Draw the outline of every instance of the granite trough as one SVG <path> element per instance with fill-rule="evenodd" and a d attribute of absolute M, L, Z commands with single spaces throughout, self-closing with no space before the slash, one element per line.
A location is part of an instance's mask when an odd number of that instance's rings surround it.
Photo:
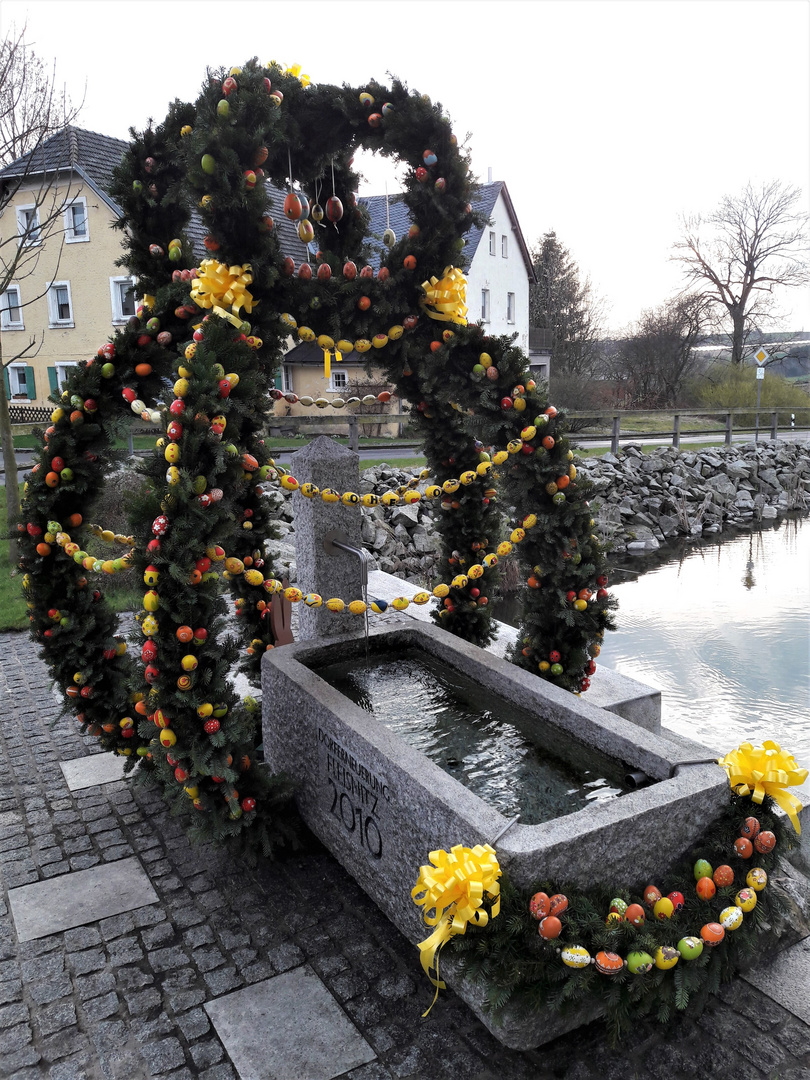
<path fill-rule="evenodd" d="M 262 672 L 264 758 L 274 770 L 283 770 L 298 782 L 297 803 L 303 819 L 410 942 L 422 941 L 428 932 L 409 893 L 430 850 L 494 841 L 501 867 L 520 888 L 548 878 L 585 887 L 628 880 L 628 867 L 640 885 L 661 876 L 723 810 L 728 792 L 726 774 L 714 764 L 678 764 L 708 757 L 705 747 L 680 739 L 676 742 L 593 705 L 431 625 L 415 621 L 412 625 L 370 630 L 370 655 L 417 649 L 427 653 L 545 723 L 598 750 L 633 773 L 644 774 L 649 780 L 640 789 L 534 826 L 512 822 L 314 673 L 312 668 L 355 658 L 366 647 L 362 635 L 297 643 L 264 654 Z M 540 1023 L 486 1013 L 482 988 L 458 977 L 451 959 L 442 962 L 448 981 L 502 1042 L 518 1050 L 538 1046 L 590 1018 L 551 1014 Z"/>

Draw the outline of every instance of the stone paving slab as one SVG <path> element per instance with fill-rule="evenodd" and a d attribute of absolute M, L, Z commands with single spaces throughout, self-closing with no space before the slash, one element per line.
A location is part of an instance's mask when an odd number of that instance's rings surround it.
<path fill-rule="evenodd" d="M 86 756 L 59 763 L 69 790 L 76 791 L 117 781 L 124 779 L 124 767 L 126 759 L 113 754 L 101 753 Z"/>
<path fill-rule="evenodd" d="M 139 861 L 132 858 L 69 873 L 9 890 L 9 903 L 18 938 L 23 943 L 159 902 L 158 897 Z"/>
<path fill-rule="evenodd" d="M 302 965 L 290 971 L 206 1003 L 205 1009 L 242 1080 L 329 1080 L 375 1060 L 376 1055 L 341 1009 L 310 965 Z"/>
<path fill-rule="evenodd" d="M 743 976 L 749 983 L 774 1000 L 805 1023 L 810 1025 L 810 938 L 806 938 L 781 953 L 777 963 L 752 969 Z"/>

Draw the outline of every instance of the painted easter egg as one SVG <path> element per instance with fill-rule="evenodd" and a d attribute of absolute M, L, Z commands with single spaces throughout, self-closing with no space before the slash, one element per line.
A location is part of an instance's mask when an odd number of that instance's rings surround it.
<path fill-rule="evenodd" d="M 766 887 L 768 879 L 767 873 L 763 868 L 755 867 L 750 870 L 746 878 L 747 885 L 756 892 L 760 892 Z"/>
<path fill-rule="evenodd" d="M 550 899 L 549 915 L 558 917 L 568 910 L 568 900 L 566 896 L 562 894 L 555 894 Z"/>
<path fill-rule="evenodd" d="M 644 951 L 633 951 L 628 954 L 627 959 L 627 967 L 629 972 L 633 974 L 645 974 L 651 970 L 654 962 L 652 956 L 648 953 Z"/>
<path fill-rule="evenodd" d="M 753 846 L 750 840 L 745 837 L 739 837 L 734 843 L 734 849 L 738 856 L 745 859 L 750 858 L 753 853 Z"/>
<path fill-rule="evenodd" d="M 757 852 L 764 854 L 770 852 L 776 846 L 776 838 L 773 832 L 767 831 L 762 831 L 757 834 L 753 841 L 753 845 Z"/>
<path fill-rule="evenodd" d="M 659 889 L 653 885 L 648 885 L 644 891 L 644 901 L 647 906 L 653 908 L 657 901 L 661 899 L 662 895 Z"/>
<path fill-rule="evenodd" d="M 573 968 L 586 968 L 591 962 L 589 951 L 582 946 L 575 945 L 564 948 L 561 953 L 561 959 L 566 966 Z"/>
<path fill-rule="evenodd" d="M 756 891 L 752 888 L 744 888 L 739 891 L 735 897 L 735 905 L 745 913 L 752 911 L 756 905 L 757 901 Z"/>
<path fill-rule="evenodd" d="M 692 936 L 688 936 L 679 940 L 677 944 L 678 951 L 683 959 L 688 960 L 696 959 L 702 953 L 704 946 L 700 938 Z"/>
<path fill-rule="evenodd" d="M 628 905 L 622 898 L 615 898 L 611 900 L 609 907 L 609 911 L 613 913 L 617 913 L 622 917 L 625 915 Z"/>
<path fill-rule="evenodd" d="M 711 877 L 703 877 L 696 882 L 696 891 L 701 900 L 707 901 L 714 897 L 716 891 L 716 887 Z"/>
<path fill-rule="evenodd" d="M 622 970 L 624 966 L 624 961 L 617 953 L 603 950 L 600 950 L 594 958 L 594 964 L 596 968 L 601 974 L 610 975 L 616 974 Z"/>
<path fill-rule="evenodd" d="M 724 938 L 725 934 L 725 930 L 720 923 L 713 922 L 704 925 L 701 929 L 700 933 L 703 944 L 709 947 L 714 947 L 720 944 Z"/>
<path fill-rule="evenodd" d="M 626 921 L 630 922 L 637 927 L 643 926 L 645 921 L 645 916 L 644 909 L 638 904 L 633 903 L 627 907 L 624 917 Z"/>
<path fill-rule="evenodd" d="M 548 915 L 550 910 L 550 899 L 545 892 L 537 892 L 532 897 L 529 904 L 529 909 L 532 917 L 540 921 Z"/>
<path fill-rule="evenodd" d="M 674 913 L 674 906 L 672 901 L 667 897 L 662 897 L 654 904 L 654 915 L 657 920 L 662 921 L 671 918 Z"/>
<path fill-rule="evenodd" d="M 549 940 L 557 938 L 562 930 L 562 925 L 559 919 L 554 916 L 547 916 L 541 920 L 538 929 L 539 934 L 545 939 Z"/>
<path fill-rule="evenodd" d="M 345 604 L 343 600 L 339 598 L 332 598 L 326 601 L 326 606 L 330 611 L 340 613 L 345 609 Z"/>
<path fill-rule="evenodd" d="M 322 597 L 316 593 L 307 593 L 304 597 L 304 603 L 309 607 L 320 607 L 322 603 Z"/>
<path fill-rule="evenodd" d="M 743 912 L 737 905 L 731 905 L 721 911 L 719 918 L 723 928 L 727 930 L 734 930 L 740 927 L 743 921 Z"/>
<path fill-rule="evenodd" d="M 668 894 L 668 898 L 672 903 L 675 914 L 678 914 L 684 907 L 685 903 L 685 899 L 682 893 L 678 891 L 674 891 Z"/>
<path fill-rule="evenodd" d="M 734 881 L 734 873 L 731 867 L 724 863 L 714 871 L 713 878 L 714 883 L 718 888 L 725 887 L 732 885 Z"/>
<path fill-rule="evenodd" d="M 761 829 L 760 823 L 758 819 L 752 816 L 748 816 L 744 821 L 740 829 L 740 835 L 748 838 L 753 841 Z"/>
<path fill-rule="evenodd" d="M 655 967 L 661 970 L 668 970 L 676 966 L 681 957 L 681 955 L 677 948 L 670 946 L 661 946 L 656 950 L 655 957 Z"/>

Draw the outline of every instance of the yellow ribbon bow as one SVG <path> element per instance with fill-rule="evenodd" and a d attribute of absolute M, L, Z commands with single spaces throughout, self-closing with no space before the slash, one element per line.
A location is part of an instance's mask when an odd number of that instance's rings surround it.
<path fill-rule="evenodd" d="M 301 74 L 301 64 L 295 64 L 290 67 L 284 69 L 284 74 L 297 78 L 303 87 L 306 87 L 310 85 L 310 80 L 309 76 L 305 74 Z"/>
<path fill-rule="evenodd" d="M 468 309 L 465 302 L 466 292 L 466 279 L 459 269 L 450 266 L 445 268 L 442 278 L 431 277 L 429 281 L 423 282 L 422 287 L 426 295 L 420 302 L 429 318 L 439 321 L 450 321 L 460 325 L 467 325 L 466 314 Z"/>
<path fill-rule="evenodd" d="M 755 803 L 761 804 L 765 795 L 769 795 L 787 815 L 796 833 L 800 835 L 801 829 L 798 814 L 803 806 L 796 796 L 784 789 L 788 786 L 799 786 L 808 778 L 808 770 L 797 765 L 794 757 L 781 749 L 780 745 L 767 739 L 762 746 L 755 747 L 747 742 L 717 761 L 728 773 L 730 786 L 741 795 L 750 795 Z"/>
<path fill-rule="evenodd" d="M 254 300 L 247 287 L 253 280 L 250 264 L 228 266 L 213 259 L 206 259 L 200 265 L 197 278 L 192 282 L 191 297 L 198 306 L 207 309 L 230 308 L 237 316 L 242 308 L 248 313 L 252 312 Z"/>
<path fill-rule="evenodd" d="M 482 907 L 484 894 L 488 893 L 494 900 L 491 909 L 491 917 L 495 918 L 500 912 L 500 886 L 497 880 L 501 873 L 495 851 L 488 843 L 471 848 L 456 844 L 449 852 L 439 849 L 429 854 L 431 864 L 420 867 L 419 878 L 411 893 L 414 903 L 424 908 L 423 917 L 426 925 L 437 927 L 428 938 L 418 944 L 422 967 L 436 990 L 433 1001 L 424 1016 L 428 1014 L 445 983 L 438 978 L 438 951 L 455 935 L 464 934 L 468 923 L 482 927 L 487 925 L 490 915 Z M 429 973 L 435 962 L 436 977 Z"/>

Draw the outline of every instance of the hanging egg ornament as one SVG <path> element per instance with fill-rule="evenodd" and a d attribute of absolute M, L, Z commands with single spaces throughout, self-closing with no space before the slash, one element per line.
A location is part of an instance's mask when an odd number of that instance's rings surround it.
<path fill-rule="evenodd" d="M 721 943 L 725 936 L 725 931 L 722 925 L 716 922 L 711 922 L 702 927 L 700 933 L 701 939 L 704 945 L 710 947 L 715 947 Z"/>
<path fill-rule="evenodd" d="M 383 243 L 388 247 L 393 247 L 396 243 L 396 233 L 389 227 L 383 232 Z"/>
<path fill-rule="evenodd" d="M 344 212 L 342 202 L 337 196 L 333 195 L 327 200 L 326 209 L 326 214 L 329 221 L 335 223 L 341 220 Z"/>
<path fill-rule="evenodd" d="M 687 936 L 679 940 L 676 947 L 681 957 L 686 960 L 694 960 L 702 954 L 704 946 L 703 942 L 700 938 L 692 936 Z"/>
<path fill-rule="evenodd" d="M 719 917 L 720 923 L 725 930 L 735 930 L 741 926 L 743 921 L 743 912 L 737 905 L 732 905 L 722 910 Z"/>
<path fill-rule="evenodd" d="M 362 105 L 367 109 L 371 109 L 374 104 L 375 100 L 371 94 L 367 92 L 361 92 L 359 96 L 359 100 Z"/>
<path fill-rule="evenodd" d="M 654 963 L 653 958 L 650 954 L 644 951 L 633 951 L 628 954 L 627 959 L 627 968 L 630 973 L 640 975 L 649 972 L 652 968 Z"/>
<path fill-rule="evenodd" d="M 756 891 L 752 888 L 744 888 L 739 891 L 735 897 L 735 905 L 741 909 L 744 913 L 748 913 L 753 910 L 757 902 L 757 898 Z"/>
<path fill-rule="evenodd" d="M 297 231 L 300 240 L 305 244 L 309 244 L 314 238 L 314 231 L 312 223 L 308 220 L 304 219 L 299 222 Z"/>
<path fill-rule="evenodd" d="M 766 887 L 768 879 L 767 873 L 763 868 L 755 867 L 750 870 L 747 875 L 746 880 L 747 885 L 756 892 L 760 892 Z"/>
<path fill-rule="evenodd" d="M 291 191 L 286 195 L 283 206 L 284 215 L 290 220 L 297 221 L 301 218 L 302 209 L 302 205 L 298 196 L 295 192 Z"/>
<path fill-rule="evenodd" d="M 322 221 L 324 217 L 324 208 L 317 202 L 312 204 L 310 211 L 310 216 L 311 220 L 317 223 Z"/>
<path fill-rule="evenodd" d="M 761 854 L 769 853 L 776 846 L 776 837 L 774 833 L 770 831 L 761 831 L 754 837 L 753 845 L 757 852 Z"/>
<path fill-rule="evenodd" d="M 654 963 L 656 968 L 660 970 L 669 970 L 675 967 L 681 958 L 681 954 L 677 948 L 670 946 L 661 946 L 656 950 Z"/>

